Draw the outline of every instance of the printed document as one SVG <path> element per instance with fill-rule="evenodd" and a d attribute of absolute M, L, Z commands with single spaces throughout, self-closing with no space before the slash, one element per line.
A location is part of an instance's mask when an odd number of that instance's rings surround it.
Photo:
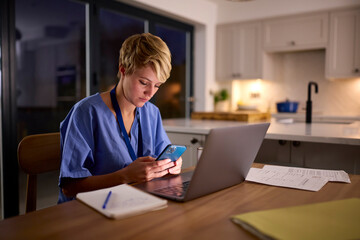
<path fill-rule="evenodd" d="M 318 191 L 329 181 L 334 181 L 341 182 L 350 183 L 350 179 L 347 173 L 343 171 L 324 170 L 314 169 L 299 168 L 278 166 L 270 165 L 265 165 L 263 169 L 255 168 L 251 168 L 246 178 L 247 181 L 249 181 L 275 186 L 293 188 L 312 191 Z"/>
<path fill-rule="evenodd" d="M 351 183 L 349 176 L 345 171 L 341 170 L 329 170 L 313 169 L 305 168 L 293 167 L 289 167 L 270 165 L 266 165 L 262 168 L 265 169 L 270 169 L 283 172 L 292 172 L 302 174 L 308 176 L 319 176 L 326 177 L 329 181 L 336 182 L 340 182 Z"/>
<path fill-rule="evenodd" d="M 246 178 L 247 181 L 251 181 L 268 185 L 284 187 L 293 188 L 312 191 L 317 191 L 321 189 L 327 182 L 327 178 L 319 176 L 305 176 L 301 174 L 297 173 L 280 171 L 277 171 L 273 169 L 267 169 L 251 168 Z"/>

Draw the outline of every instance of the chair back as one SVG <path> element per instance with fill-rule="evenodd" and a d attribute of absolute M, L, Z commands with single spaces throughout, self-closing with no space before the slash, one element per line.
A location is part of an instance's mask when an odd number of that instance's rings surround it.
<path fill-rule="evenodd" d="M 26 200 L 26 213 L 36 210 L 37 184 L 37 174 L 53 171 L 60 169 L 60 133 L 59 132 L 55 133 L 37 134 L 27 136 L 22 139 L 18 146 L 18 160 L 20 167 L 27 175 Z"/>

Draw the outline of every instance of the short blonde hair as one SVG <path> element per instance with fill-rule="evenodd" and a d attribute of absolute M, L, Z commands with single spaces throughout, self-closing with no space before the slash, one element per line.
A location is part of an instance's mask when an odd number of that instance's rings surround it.
<path fill-rule="evenodd" d="M 149 33 L 145 33 L 141 34 L 136 34 L 131 36 L 124 41 L 120 50 L 119 63 L 119 67 L 123 67 L 125 70 L 125 74 L 132 74 L 136 69 L 144 67 L 148 64 L 151 64 L 156 74 L 159 81 L 164 82 L 169 78 L 172 66 L 171 65 L 171 54 L 169 49 L 165 42 L 160 38 Z M 120 80 L 121 74 L 120 69 L 118 73 L 118 77 Z"/>

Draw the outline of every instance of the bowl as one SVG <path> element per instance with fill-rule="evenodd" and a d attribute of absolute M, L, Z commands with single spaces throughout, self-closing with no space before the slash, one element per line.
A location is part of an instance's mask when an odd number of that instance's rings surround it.
<path fill-rule="evenodd" d="M 278 102 L 277 105 L 277 111 L 280 112 L 295 113 L 297 112 L 298 104 L 299 104 L 298 102 L 286 101 L 284 102 Z"/>

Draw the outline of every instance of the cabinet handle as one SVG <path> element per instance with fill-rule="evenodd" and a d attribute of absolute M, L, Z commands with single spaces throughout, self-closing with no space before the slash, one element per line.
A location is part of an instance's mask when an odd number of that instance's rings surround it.
<path fill-rule="evenodd" d="M 359 73 L 359 69 L 357 68 L 355 68 L 354 71 L 355 73 Z"/>
<path fill-rule="evenodd" d="M 288 142 L 285 140 L 279 140 L 278 143 L 282 146 L 283 146 Z"/>
<path fill-rule="evenodd" d="M 241 74 L 239 73 L 233 73 L 232 76 L 233 78 L 240 77 L 241 77 Z"/>
<path fill-rule="evenodd" d="M 293 146 L 295 147 L 299 147 L 301 143 L 299 142 L 301 141 L 293 141 Z"/>
<path fill-rule="evenodd" d="M 291 41 L 290 44 L 292 46 L 294 46 L 296 44 L 295 41 Z"/>
<path fill-rule="evenodd" d="M 191 144 L 195 144 L 199 142 L 199 140 L 195 138 L 191 139 L 190 143 L 191 141 Z"/>

